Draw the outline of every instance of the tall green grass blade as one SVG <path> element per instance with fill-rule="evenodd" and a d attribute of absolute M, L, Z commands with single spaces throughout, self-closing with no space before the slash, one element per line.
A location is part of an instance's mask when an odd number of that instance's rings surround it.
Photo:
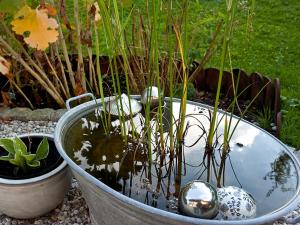
<path fill-rule="evenodd" d="M 212 120 L 210 124 L 209 133 L 207 143 L 207 148 L 212 149 L 214 134 L 216 123 L 217 113 L 222 82 L 224 67 L 226 57 L 231 34 L 232 30 L 232 26 L 234 15 L 234 9 L 236 2 L 235 0 L 228 0 L 227 2 L 226 0 L 227 10 L 225 28 L 222 47 L 221 59 L 219 71 L 219 77 L 214 107 Z"/>
<path fill-rule="evenodd" d="M 182 62 L 183 80 L 183 92 L 180 104 L 180 108 L 179 125 L 178 124 L 179 127 L 177 133 L 177 139 L 180 143 L 182 142 L 184 137 L 183 136 L 185 121 L 186 110 L 187 96 L 187 81 L 188 79 L 187 74 L 185 61 L 184 56 L 185 55 L 184 52 L 182 43 L 180 35 L 178 30 L 174 24 L 174 29 L 176 36 L 179 49 Z"/>
<path fill-rule="evenodd" d="M 104 93 L 103 88 L 103 83 L 101 71 L 100 64 L 100 51 L 99 36 L 97 26 L 95 22 L 93 22 L 94 31 L 95 35 L 96 47 L 96 71 L 98 79 L 101 102 L 103 107 L 105 107 Z M 104 119 L 102 122 L 104 130 L 105 133 L 108 134 L 110 130 L 110 114 L 107 115 L 104 111 L 103 115 Z M 102 120 L 102 115 L 101 118 Z"/>

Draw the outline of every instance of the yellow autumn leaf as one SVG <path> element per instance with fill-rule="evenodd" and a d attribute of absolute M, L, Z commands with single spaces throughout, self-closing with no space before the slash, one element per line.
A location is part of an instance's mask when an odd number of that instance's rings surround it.
<path fill-rule="evenodd" d="M 9 73 L 10 67 L 10 62 L 9 62 L 4 58 L 1 56 L 0 57 L 0 73 L 4 74 L 2 75 L 7 75 Z"/>
<path fill-rule="evenodd" d="M 35 48 L 39 50 L 45 50 L 49 45 L 49 43 L 54 43 L 58 38 L 58 32 L 56 29 L 58 28 L 58 24 L 56 20 L 48 17 L 47 11 L 44 9 L 32 9 L 26 5 L 15 15 L 14 19 L 11 23 L 13 27 L 12 29 L 18 34 L 24 36 L 24 40 L 30 47 Z"/>

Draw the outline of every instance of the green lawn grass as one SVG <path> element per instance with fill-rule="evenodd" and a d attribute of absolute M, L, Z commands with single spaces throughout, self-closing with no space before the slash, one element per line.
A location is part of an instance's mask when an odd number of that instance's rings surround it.
<path fill-rule="evenodd" d="M 297 102 L 300 97 L 300 4 L 300 0 L 258 0 L 255 5 L 255 13 L 250 32 L 246 32 L 247 20 L 247 10 L 245 10 L 245 1 L 238 1 L 241 3 L 236 13 L 237 20 L 233 37 L 230 48 L 233 67 L 243 69 L 248 73 L 257 72 L 270 77 L 280 79 L 282 95 L 287 98 L 283 103 L 284 116 L 281 139 L 286 143 L 300 149 L 300 106 L 296 104 L 291 104 L 293 98 Z M 189 49 L 189 57 L 200 60 L 208 46 L 217 23 L 223 18 L 225 11 L 225 1 L 217 0 L 189 0 L 188 27 L 190 44 Z M 216 53 L 206 66 L 219 67 L 220 55 L 220 51 L 216 51 Z M 141 8 L 145 8 L 145 1 L 141 0 L 134 0 L 134 4 Z M 86 0 L 82 0 L 81 2 L 82 12 L 86 12 Z M 68 11 L 71 15 L 72 9 L 72 1 L 67 1 L 68 5 Z M 174 6 L 181 1 L 174 0 Z M 37 3 L 37 0 L 32 0 Z"/>
<path fill-rule="evenodd" d="M 256 2 L 255 9 L 255 15 L 253 21 L 253 31 L 248 34 L 245 31 L 246 17 L 242 10 L 237 13 L 237 17 L 241 26 L 237 26 L 231 46 L 231 52 L 234 67 L 242 68 L 249 73 L 253 72 L 257 72 L 274 78 L 279 77 L 281 84 L 281 92 L 283 96 L 287 98 L 282 105 L 283 110 L 285 111 L 281 135 L 281 139 L 285 142 L 299 149 L 300 147 L 300 105 L 292 103 L 300 99 L 300 5 L 300 1 L 294 0 L 281 1 L 277 0 L 261 0 Z M 215 1 L 203 1 L 199 1 L 203 8 L 198 11 L 193 13 L 195 15 L 202 15 L 207 18 L 214 13 L 224 11 L 224 5 Z M 218 54 L 208 63 L 212 66 L 218 66 Z M 246 39 L 249 34 L 249 41 Z"/>

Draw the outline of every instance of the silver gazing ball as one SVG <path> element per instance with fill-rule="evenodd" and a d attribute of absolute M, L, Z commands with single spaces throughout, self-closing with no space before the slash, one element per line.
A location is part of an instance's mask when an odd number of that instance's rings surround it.
<path fill-rule="evenodd" d="M 145 88 L 145 89 L 141 97 L 141 103 L 145 105 L 147 102 L 148 101 L 150 102 L 150 106 L 153 107 L 157 107 L 159 103 L 159 97 L 163 96 L 162 95 L 159 91 L 157 87 L 153 86 L 152 86 Z"/>
<path fill-rule="evenodd" d="M 125 116 L 129 116 L 130 114 L 130 107 L 131 105 L 131 111 L 133 115 L 137 114 L 138 113 L 142 110 L 142 106 L 136 99 L 130 98 L 125 94 L 124 93 L 120 95 L 122 96 L 115 96 L 110 99 L 106 104 L 105 108 L 106 112 L 110 113 L 111 115 L 118 116 L 118 114 L 119 110 L 121 114 L 121 106 L 122 104 L 123 114 Z M 129 103 L 130 100 L 130 104 Z"/>
<path fill-rule="evenodd" d="M 237 187 L 231 186 L 226 186 L 228 187 L 218 188 L 217 190 L 219 202 L 219 214 L 223 220 L 239 220 L 253 218 L 256 216 L 256 204 L 254 199 L 252 196 L 242 189 Z"/>
<path fill-rule="evenodd" d="M 184 214 L 188 216 L 206 219 L 211 219 L 215 217 L 218 213 L 218 202 L 217 191 L 213 186 L 206 182 L 198 180 L 195 180 L 185 185 L 181 190 L 179 198 L 179 211 Z"/>

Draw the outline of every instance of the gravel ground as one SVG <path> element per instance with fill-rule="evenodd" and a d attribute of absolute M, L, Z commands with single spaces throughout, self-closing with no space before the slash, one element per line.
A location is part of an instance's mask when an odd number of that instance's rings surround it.
<path fill-rule="evenodd" d="M 0 225 L 27 225 L 31 224 L 36 225 L 62 225 L 60 224 L 69 225 L 90 225 L 90 220 L 88 214 L 88 208 L 83 198 L 79 189 L 77 181 L 73 178 L 72 185 L 63 202 L 55 209 L 48 214 L 42 217 L 34 219 L 28 220 L 18 220 L 10 218 L 4 215 L 0 215 Z M 20 134 L 36 132 L 41 133 L 53 133 L 56 122 L 34 121 L 25 122 L 17 121 L 0 122 L 0 137 L 9 137 L 14 136 Z M 285 218 L 289 220 L 300 214 L 300 205 L 295 210 L 288 214 Z M 283 220 L 276 221 L 274 225 L 284 224 L 285 225 L 289 224 Z M 300 161 L 300 152 L 296 152 L 296 154 Z M 298 222 L 297 225 L 300 225 Z"/>

